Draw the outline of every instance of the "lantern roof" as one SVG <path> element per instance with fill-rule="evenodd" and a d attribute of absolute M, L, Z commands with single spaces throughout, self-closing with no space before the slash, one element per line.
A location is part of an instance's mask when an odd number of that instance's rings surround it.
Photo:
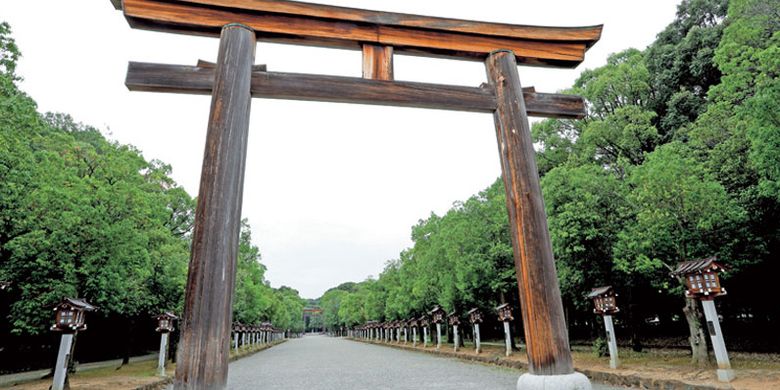
<path fill-rule="evenodd" d="M 707 258 L 683 262 L 678 264 L 676 268 L 672 273 L 674 275 L 684 275 L 694 273 L 699 273 L 707 271 L 718 271 L 726 269 L 722 265 L 717 262 L 717 256 L 712 256 Z"/>
<path fill-rule="evenodd" d="M 466 313 L 469 315 L 471 315 L 475 313 L 479 312 L 479 309 L 475 307 L 476 308 L 473 308 Z"/>
<path fill-rule="evenodd" d="M 594 298 L 599 296 L 606 295 L 611 293 L 614 294 L 614 290 L 612 286 L 603 286 L 601 287 L 593 288 L 589 294 L 586 296 L 589 298 Z"/>
<path fill-rule="evenodd" d="M 449 313 L 446 315 L 449 317 L 456 317 L 458 316 L 457 311 L 453 311 Z"/>
<path fill-rule="evenodd" d="M 9 281 L 4 281 L 0 280 L 0 290 L 3 290 L 7 288 L 11 285 L 11 282 Z"/>
<path fill-rule="evenodd" d="M 90 304 L 83 299 L 75 298 L 69 298 L 65 297 L 60 303 L 55 306 L 54 310 L 66 307 L 70 307 L 84 311 L 88 311 L 89 312 L 97 310 L 97 307 Z"/>
<path fill-rule="evenodd" d="M 159 319 L 157 320 L 168 318 L 166 319 L 178 320 L 178 318 L 176 315 L 169 311 L 166 311 L 154 317 L 154 318 Z"/>
<path fill-rule="evenodd" d="M 500 310 L 499 311 L 509 307 L 509 303 L 506 303 L 502 304 L 496 307 L 496 310 Z"/>
<path fill-rule="evenodd" d="M 437 305 L 428 313 L 432 315 L 439 312 L 444 312 L 444 310 L 438 305 Z"/>

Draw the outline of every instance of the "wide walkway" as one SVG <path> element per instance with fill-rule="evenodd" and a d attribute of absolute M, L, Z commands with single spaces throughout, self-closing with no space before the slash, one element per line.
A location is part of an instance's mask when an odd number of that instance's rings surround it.
<path fill-rule="evenodd" d="M 437 389 L 514 390 L 519 374 L 517 370 L 467 363 L 451 358 L 446 358 L 323 336 L 307 336 L 300 339 L 295 339 L 230 364 L 228 388 L 232 390 L 292 390 L 303 389 L 310 390 L 405 389 Z M 604 390 L 617 388 L 595 385 L 593 389 Z"/>

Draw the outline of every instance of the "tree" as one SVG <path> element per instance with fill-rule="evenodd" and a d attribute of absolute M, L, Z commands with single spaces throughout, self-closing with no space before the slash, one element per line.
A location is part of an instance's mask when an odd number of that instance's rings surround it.
<path fill-rule="evenodd" d="M 633 217 L 620 233 L 615 249 L 615 267 L 619 271 L 645 278 L 656 288 L 682 295 L 683 281 L 671 282 L 669 276 L 676 263 L 717 254 L 723 262 L 735 266 L 739 266 L 739 259 L 731 258 L 727 247 L 734 244 L 730 229 L 745 218 L 744 212 L 728 195 L 725 190 L 693 156 L 691 149 L 680 143 L 671 143 L 658 148 L 648 156 L 646 162 L 632 171 L 628 182 L 632 188 L 627 198 L 633 211 Z M 686 304 L 683 310 L 688 323 L 694 364 L 705 365 L 708 356 L 705 335 L 700 319 L 701 314 L 695 300 L 686 298 Z"/>

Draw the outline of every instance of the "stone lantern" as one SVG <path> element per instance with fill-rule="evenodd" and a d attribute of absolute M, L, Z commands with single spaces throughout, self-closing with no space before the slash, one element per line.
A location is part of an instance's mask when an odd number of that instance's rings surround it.
<path fill-rule="evenodd" d="M 168 340 L 170 332 L 174 331 L 173 322 L 179 318 L 170 312 L 165 312 L 155 317 L 158 323 L 156 331 L 160 333 L 161 335 L 160 349 L 158 357 L 158 375 L 163 377 L 166 376 L 165 369 L 165 363 L 167 359 Z"/>
<path fill-rule="evenodd" d="M 440 306 L 436 305 L 429 313 L 432 317 L 432 323 L 436 324 L 437 336 L 437 341 L 436 350 L 439 350 L 441 345 L 441 325 L 444 321 L 446 313 Z"/>
<path fill-rule="evenodd" d="M 473 308 L 468 311 L 469 321 L 473 326 L 475 345 L 475 353 L 481 353 L 481 342 L 480 329 L 479 327 L 483 320 L 481 311 L 477 308 Z"/>
<path fill-rule="evenodd" d="M 723 296 L 727 294 L 726 290 L 720 285 L 719 274 L 725 268 L 717 262 L 717 257 L 713 256 L 708 258 L 680 263 L 672 274 L 685 280 L 686 288 L 685 297 L 700 300 L 703 307 L 708 331 L 710 335 L 718 366 L 717 375 L 719 380 L 723 382 L 731 382 L 735 377 L 734 372 L 731 367 L 723 335 L 720 326 L 719 320 L 714 302 L 715 297 Z"/>
<path fill-rule="evenodd" d="M 459 346 L 459 338 L 458 327 L 460 323 L 460 319 L 456 311 L 454 311 L 448 314 L 448 322 L 450 326 L 452 326 L 453 331 L 454 345 L 454 352 L 458 352 Z"/>
<path fill-rule="evenodd" d="M 55 321 L 50 330 L 62 333 L 61 341 L 56 364 L 54 377 L 52 386 L 52 390 L 63 390 L 65 384 L 69 362 L 71 358 L 71 352 L 75 333 L 86 330 L 85 313 L 96 310 L 96 308 L 83 299 L 65 298 L 55 307 Z"/>
<path fill-rule="evenodd" d="M 511 354 L 511 342 L 510 325 L 510 321 L 514 319 L 512 315 L 512 309 L 508 303 L 505 303 L 495 308 L 497 309 L 499 320 L 503 322 L 505 337 L 505 346 L 506 348 L 505 355 L 508 356 Z"/>
<path fill-rule="evenodd" d="M 594 313 L 602 315 L 604 320 L 610 356 L 610 367 L 615 369 L 619 366 L 618 353 L 616 342 L 616 338 L 612 318 L 612 314 L 619 312 L 616 302 L 616 294 L 611 286 L 606 286 L 595 288 L 586 296 L 594 301 Z"/>

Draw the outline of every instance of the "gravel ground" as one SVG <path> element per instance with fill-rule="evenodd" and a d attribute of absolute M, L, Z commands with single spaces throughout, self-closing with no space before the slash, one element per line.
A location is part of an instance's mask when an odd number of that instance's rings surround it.
<path fill-rule="evenodd" d="M 270 349 L 232 363 L 229 368 L 228 386 L 229 390 L 260 389 L 267 390 L 276 389 L 293 390 L 297 389 L 336 390 L 367 389 L 474 389 L 482 390 L 495 389 L 514 389 L 519 374 L 517 370 L 463 362 L 455 359 L 445 358 L 322 336 L 307 336 L 300 339 L 294 339 Z M 614 390 L 619 388 L 595 385 L 593 390 Z"/>

